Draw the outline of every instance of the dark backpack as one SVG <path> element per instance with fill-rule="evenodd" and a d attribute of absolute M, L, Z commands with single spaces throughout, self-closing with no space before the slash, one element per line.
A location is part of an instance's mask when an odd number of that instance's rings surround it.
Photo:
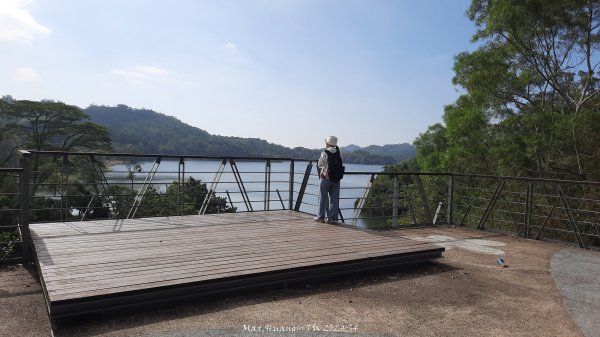
<path fill-rule="evenodd" d="M 345 172 L 345 167 L 343 164 L 339 149 L 336 145 L 337 152 L 333 153 L 327 150 L 325 150 L 328 156 L 328 176 L 330 181 L 338 183 L 343 177 Z"/>

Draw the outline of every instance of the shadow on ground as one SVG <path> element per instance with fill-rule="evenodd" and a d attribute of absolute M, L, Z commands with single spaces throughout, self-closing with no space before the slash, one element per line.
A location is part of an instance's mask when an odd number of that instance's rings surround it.
<path fill-rule="evenodd" d="M 312 280 L 308 282 L 280 283 L 268 288 L 264 287 L 243 291 L 246 293 L 230 292 L 213 296 L 205 296 L 184 301 L 176 301 L 154 305 L 79 316 L 61 319 L 54 322 L 54 333 L 55 337 L 82 336 L 101 325 L 103 333 L 121 329 L 121 325 L 125 324 L 130 328 L 223 311 L 248 306 L 286 300 L 294 300 L 300 303 L 305 298 L 326 293 L 350 291 L 363 287 L 378 285 L 443 273 L 450 272 L 457 269 L 442 262 L 425 262 L 357 274 L 349 274 L 342 277 Z M 195 334 L 154 334 L 146 336 L 228 336 L 233 330 L 206 330 Z M 255 333 L 259 333 L 263 336 L 270 331 L 242 331 L 245 336 L 251 336 Z M 295 336 L 314 335 L 315 331 L 295 331 Z M 334 331 L 319 331 L 318 336 L 326 336 Z M 376 335 L 363 335 L 351 333 L 356 337 Z M 337 336 L 346 331 L 335 331 Z M 277 334 L 282 332 L 272 331 Z"/>

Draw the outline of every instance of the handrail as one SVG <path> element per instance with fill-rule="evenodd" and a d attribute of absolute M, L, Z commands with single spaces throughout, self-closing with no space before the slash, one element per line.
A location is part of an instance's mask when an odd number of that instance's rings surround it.
<path fill-rule="evenodd" d="M 28 227 L 30 217 L 36 221 L 81 221 L 91 211 L 96 217 L 123 218 L 122 209 L 129 208 L 136 199 L 135 210 L 140 209 L 139 216 L 164 216 L 206 213 L 211 202 L 212 212 L 237 210 L 242 211 L 286 209 L 315 214 L 318 203 L 318 176 L 314 171 L 314 160 L 276 157 L 178 155 L 22 150 L 21 155 L 22 168 L 0 168 L 0 173 L 17 173 L 21 177 L 17 194 L 4 189 L 0 192 L 12 198 L 19 198 L 19 225 L 22 230 L 24 253 L 30 243 Z M 342 183 L 340 215 L 357 227 L 375 223 L 390 228 L 402 228 L 407 226 L 444 224 L 473 227 L 478 229 L 507 231 L 526 238 L 555 239 L 572 242 L 581 247 L 600 246 L 600 213 L 595 207 L 600 201 L 600 182 L 458 173 L 428 172 L 381 172 L 348 170 Z M 116 170 L 97 182 L 95 176 L 104 176 L 105 166 L 91 166 L 85 161 L 69 160 L 69 156 L 86 158 L 96 157 L 103 163 L 126 158 L 146 163 L 158 157 L 179 163 L 176 169 L 169 164 L 156 173 L 157 179 L 144 184 L 131 178 L 131 183 L 123 181 L 124 170 Z M 200 180 L 208 192 L 200 201 L 191 197 L 185 177 Z M 146 189 L 151 182 L 153 187 L 148 204 L 134 197 L 141 187 Z M 212 162 L 232 163 L 231 171 L 224 172 L 212 167 Z M 91 169 L 99 170 L 98 175 L 88 175 Z M 216 173 L 211 184 L 207 175 Z M 251 163 L 266 162 L 262 167 Z M 157 189 L 159 184 L 164 184 L 162 191 Z M 45 164 L 38 167 L 38 159 Z M 186 161 L 194 166 L 185 166 Z M 364 182 L 357 182 L 364 177 Z"/>
<path fill-rule="evenodd" d="M 8 168 L 4 167 L 0 167 L 0 173 L 19 173 L 23 172 L 23 168 L 14 168 L 12 167 Z"/>
<path fill-rule="evenodd" d="M 198 159 L 205 159 L 220 160 L 225 158 L 237 160 L 261 160 L 284 161 L 288 161 L 292 160 L 297 161 L 310 161 L 315 159 L 305 158 L 281 157 L 262 157 L 240 156 L 217 156 L 195 155 L 179 155 L 157 154 L 120 153 L 94 152 L 80 152 L 58 151 L 36 150 L 26 150 L 32 154 L 57 155 L 61 155 L 65 154 L 70 155 L 88 155 L 118 157 L 127 157 L 142 158 L 157 157 L 177 159 L 181 158 Z"/>

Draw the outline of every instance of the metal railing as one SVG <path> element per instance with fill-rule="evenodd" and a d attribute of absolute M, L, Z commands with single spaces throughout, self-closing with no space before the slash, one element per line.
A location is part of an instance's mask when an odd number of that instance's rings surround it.
<path fill-rule="evenodd" d="M 15 179 L 11 186 L 18 186 L 18 191 L 0 190 L 0 196 L 19 200 L 18 206 L 4 210 L 13 217 L 7 225 L 19 233 L 22 257 L 29 260 L 29 222 L 54 222 L 215 213 L 288 210 L 317 214 L 319 199 L 319 180 L 315 161 L 290 158 L 227 157 L 113 153 L 78 153 L 43 151 L 21 151 L 21 169 L 3 169 Z M 525 238 L 564 241 L 583 247 L 600 247 L 600 182 L 588 182 L 462 174 L 363 171 L 369 167 L 348 165 L 340 195 L 340 216 L 345 223 L 368 228 L 400 228 L 413 226 L 450 225 L 505 232 Z"/>
<path fill-rule="evenodd" d="M 22 176 L 23 168 L 0 168 L 0 264 L 11 264 L 23 262 L 22 261 L 24 247 L 23 242 L 23 218 L 24 210 L 22 206 Z"/>
<path fill-rule="evenodd" d="M 406 225 L 427 225 L 440 224 L 469 227 L 481 230 L 499 231 L 523 238 L 565 242 L 576 245 L 582 248 L 600 248 L 600 182 L 594 182 L 531 178 L 452 173 L 379 173 L 373 176 L 370 191 L 361 199 L 363 204 L 356 211 L 371 214 L 388 226 L 396 228 Z"/>
<path fill-rule="evenodd" d="M 33 222 L 73 221 L 106 218 L 125 218 L 170 215 L 199 214 L 220 212 L 283 209 L 295 209 L 302 180 L 303 172 L 296 172 L 294 167 L 300 163 L 311 165 L 311 161 L 286 158 L 263 158 L 151 155 L 112 153 L 75 153 L 44 151 L 23 151 L 22 156 L 29 165 L 25 173 L 30 179 L 30 212 Z"/>

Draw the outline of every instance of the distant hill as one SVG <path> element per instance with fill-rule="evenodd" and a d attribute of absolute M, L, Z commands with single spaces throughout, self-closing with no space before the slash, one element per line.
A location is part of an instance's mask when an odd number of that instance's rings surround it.
<path fill-rule="evenodd" d="M 406 143 L 400 144 L 391 144 L 380 146 L 376 145 L 372 145 L 362 148 L 353 144 L 340 148 L 343 153 L 351 154 L 351 156 L 358 156 L 364 153 L 366 153 L 372 156 L 377 156 L 387 164 L 397 163 L 401 161 L 413 158 L 416 156 L 416 148 L 410 144 Z M 348 154 L 344 157 L 347 158 Z"/>
<path fill-rule="evenodd" d="M 395 159 L 397 162 L 416 157 L 416 148 L 410 144 L 406 143 L 400 144 L 389 144 L 381 146 L 375 145 L 371 145 L 361 149 L 370 153 L 383 156 L 389 156 Z"/>
<path fill-rule="evenodd" d="M 83 110 L 88 114 L 93 122 L 106 126 L 110 133 L 115 151 L 142 153 L 187 154 L 213 156 L 283 157 L 290 157 L 302 159 L 318 159 L 321 149 L 310 149 L 298 147 L 292 149 L 256 138 L 244 138 L 213 135 L 199 128 L 188 125 L 173 117 L 145 109 L 135 109 L 122 104 L 114 107 L 93 105 Z M 406 145 L 412 148 L 409 144 L 396 144 L 398 145 L 372 146 L 361 148 L 355 145 L 350 145 L 342 148 L 344 159 L 347 163 L 382 164 L 392 164 L 408 157 Z M 399 153 L 394 153 L 394 149 L 398 149 Z"/>
<path fill-rule="evenodd" d="M 351 153 L 357 150 L 360 150 L 361 148 L 361 147 L 354 144 L 352 144 L 339 148 L 345 153 Z"/>
<path fill-rule="evenodd" d="M 115 107 L 101 106 L 91 106 L 85 109 L 93 122 L 106 126 L 109 130 L 113 145 L 116 150 L 130 152 L 145 153 L 188 154 L 214 156 L 251 156 L 313 158 L 319 155 L 319 151 L 302 148 L 291 149 L 256 138 L 244 138 L 213 135 L 201 129 L 188 125 L 173 117 L 145 109 L 134 109 L 124 105 L 119 105 Z"/>

